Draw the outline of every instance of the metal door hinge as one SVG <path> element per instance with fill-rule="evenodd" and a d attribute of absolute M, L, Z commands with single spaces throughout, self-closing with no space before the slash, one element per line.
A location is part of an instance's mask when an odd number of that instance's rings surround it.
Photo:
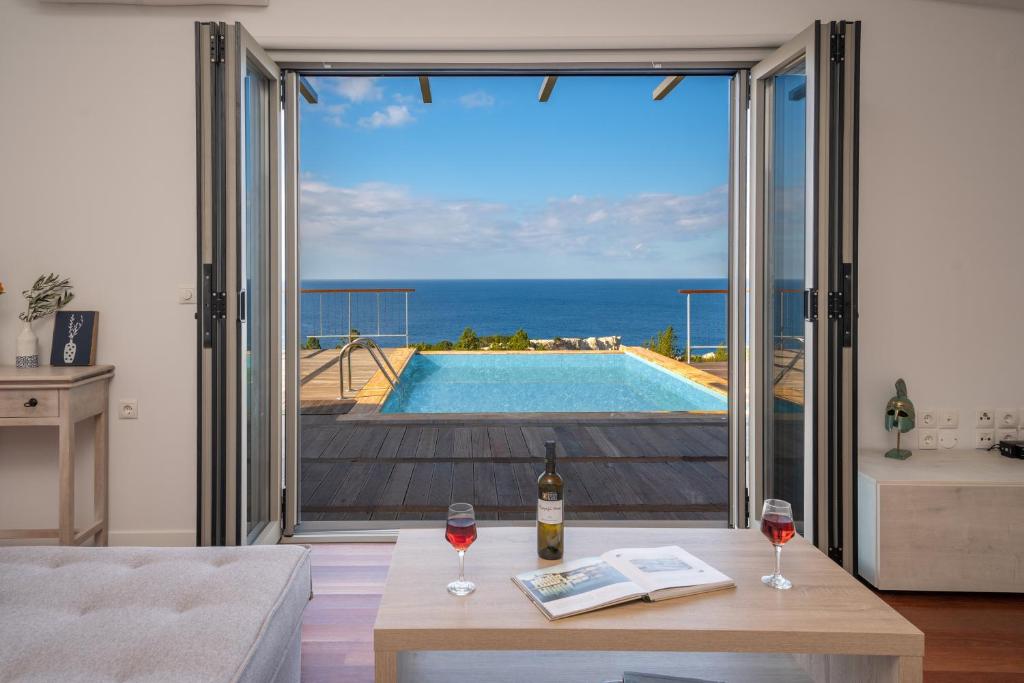
<path fill-rule="evenodd" d="M 831 320 L 843 320 L 845 313 L 845 295 L 843 291 L 830 291 L 828 294 L 828 318 Z"/>
<path fill-rule="evenodd" d="M 844 262 L 841 266 L 840 281 L 840 289 L 828 292 L 828 319 L 838 322 L 842 344 L 845 348 L 852 346 L 853 311 L 852 306 L 852 264 Z"/>
<path fill-rule="evenodd" d="M 840 29 L 834 29 L 835 32 L 831 33 L 830 38 L 830 58 L 832 62 L 842 63 L 845 59 L 845 37 Z"/>
<path fill-rule="evenodd" d="M 223 63 L 225 60 L 225 35 L 219 28 L 215 28 L 211 33 L 210 38 L 210 59 L 211 63 Z"/>
<path fill-rule="evenodd" d="M 211 315 L 214 320 L 224 320 L 227 316 L 227 304 L 226 293 L 221 291 L 222 292 L 211 292 Z"/>
<path fill-rule="evenodd" d="M 830 546 L 828 549 L 828 557 L 841 566 L 842 566 L 843 562 L 843 548 L 840 546 L 836 547 Z"/>
<path fill-rule="evenodd" d="M 213 344 L 212 322 L 213 318 L 213 294 L 212 289 L 213 265 L 205 262 L 202 266 L 202 277 L 200 285 L 200 308 L 196 315 L 200 321 L 202 336 L 202 344 L 204 348 L 211 348 Z"/>
<path fill-rule="evenodd" d="M 806 321 L 813 322 L 818 322 L 818 290 L 812 288 L 804 291 L 804 317 Z"/>
<path fill-rule="evenodd" d="M 279 520 L 282 531 L 286 525 L 285 523 L 287 506 L 286 504 L 287 498 L 287 489 L 282 488 L 281 491 L 281 503 L 280 516 Z"/>

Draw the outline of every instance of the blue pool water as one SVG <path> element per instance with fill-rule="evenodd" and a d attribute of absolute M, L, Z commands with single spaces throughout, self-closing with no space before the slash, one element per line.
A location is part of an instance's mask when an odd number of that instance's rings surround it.
<path fill-rule="evenodd" d="M 400 390 L 392 392 L 382 407 L 382 413 L 577 412 L 712 411 L 726 411 L 726 400 L 722 395 L 629 354 L 416 354 L 401 373 Z"/>

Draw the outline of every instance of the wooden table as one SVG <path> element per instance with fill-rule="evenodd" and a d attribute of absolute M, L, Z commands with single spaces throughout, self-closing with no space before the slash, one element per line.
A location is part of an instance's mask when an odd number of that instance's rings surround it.
<path fill-rule="evenodd" d="M 901 461 L 883 457 L 882 450 L 859 453 L 858 494 L 858 560 L 860 576 L 881 590 L 980 592 L 1024 592 L 1024 483 L 1024 460 L 1007 458 L 994 451 L 964 450 L 916 451 L 911 458 Z"/>
<path fill-rule="evenodd" d="M 61 367 L 17 368 L 0 365 L 0 427 L 56 427 L 58 431 L 59 525 L 58 529 L 0 529 L 0 539 L 57 539 L 61 545 L 77 545 L 94 538 L 96 545 L 106 545 L 108 534 L 108 404 L 109 384 L 114 374 L 114 367 L 108 364 L 88 367 Z M 94 521 L 84 528 L 76 529 L 74 522 L 74 443 L 75 425 L 83 419 L 94 419 Z"/>
<path fill-rule="evenodd" d="M 799 536 L 783 550 L 783 572 L 795 585 L 790 591 L 774 591 L 759 581 L 772 565 L 770 546 L 757 530 L 691 529 L 566 528 L 566 560 L 595 555 L 613 548 L 679 544 L 735 579 L 737 588 L 655 604 L 633 603 L 550 623 L 510 580 L 510 575 L 553 563 L 536 560 L 534 530 L 528 527 L 482 527 L 479 541 L 467 552 L 467 577 L 478 585 L 477 592 L 463 599 L 450 596 L 444 588 L 457 572 L 456 553 L 443 541 L 443 530 L 402 530 L 398 539 L 374 629 L 377 683 L 451 681 L 599 682 L 621 676 L 624 669 L 732 681 L 859 681 L 914 683 L 922 681 L 923 634 Z"/>

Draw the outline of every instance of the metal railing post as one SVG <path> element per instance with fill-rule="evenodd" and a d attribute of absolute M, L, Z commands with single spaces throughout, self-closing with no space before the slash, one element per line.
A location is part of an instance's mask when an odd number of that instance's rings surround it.
<path fill-rule="evenodd" d="M 352 325 L 352 294 L 350 291 L 347 296 L 347 327 L 345 332 L 345 336 L 351 341 L 352 339 L 351 335 Z"/>
<path fill-rule="evenodd" d="M 687 292 L 686 297 L 686 361 L 689 365 L 691 361 L 691 294 Z"/>
<path fill-rule="evenodd" d="M 380 311 L 380 294 L 379 291 L 376 295 L 376 322 L 377 336 L 380 336 L 380 318 L 381 320 Z"/>
<path fill-rule="evenodd" d="M 405 338 L 405 347 L 408 348 L 409 346 L 409 293 L 405 291 L 404 296 L 405 302 L 405 322 L 404 326 Z"/>
<path fill-rule="evenodd" d="M 319 294 L 319 336 L 322 337 L 323 335 L 323 294 Z"/>

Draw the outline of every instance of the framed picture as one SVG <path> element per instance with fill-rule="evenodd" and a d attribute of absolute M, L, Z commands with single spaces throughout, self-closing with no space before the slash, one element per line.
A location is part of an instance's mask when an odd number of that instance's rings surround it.
<path fill-rule="evenodd" d="M 98 312 L 94 311 L 60 311 L 56 312 L 51 353 L 51 366 L 90 366 L 95 364 L 98 322 Z"/>

